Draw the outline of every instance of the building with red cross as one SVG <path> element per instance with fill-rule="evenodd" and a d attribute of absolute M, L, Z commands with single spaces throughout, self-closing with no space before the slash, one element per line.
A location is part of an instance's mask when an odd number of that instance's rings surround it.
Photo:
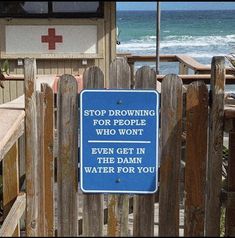
<path fill-rule="evenodd" d="M 60 75 L 67 73 L 74 75 L 82 75 L 85 69 L 90 66 L 95 65 L 99 66 L 104 73 L 107 88 L 108 86 L 109 64 L 116 56 L 116 2 L 108 2 L 96 1 L 88 2 L 70 1 L 66 2 L 50 1 L 41 2 L 35 1 L 6 1 L 0 3 L 0 61 L 8 59 L 12 75 L 23 75 L 23 58 L 28 57 L 35 58 L 37 63 L 37 71 L 39 75 Z M 22 82 L 18 82 L 14 89 L 17 95 L 23 94 L 23 85 L 19 86 Z M 9 100 L 13 100 L 12 96 Z"/>

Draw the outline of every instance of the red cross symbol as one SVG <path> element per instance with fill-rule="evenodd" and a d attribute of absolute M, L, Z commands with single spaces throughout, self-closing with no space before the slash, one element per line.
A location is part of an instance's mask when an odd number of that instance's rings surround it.
<path fill-rule="evenodd" d="M 48 31 L 48 35 L 42 35 L 41 38 L 41 42 L 44 43 L 48 43 L 48 50 L 55 50 L 56 46 L 56 43 L 62 43 L 63 41 L 63 37 L 60 35 L 56 35 L 55 32 L 55 28 L 49 28 Z"/>

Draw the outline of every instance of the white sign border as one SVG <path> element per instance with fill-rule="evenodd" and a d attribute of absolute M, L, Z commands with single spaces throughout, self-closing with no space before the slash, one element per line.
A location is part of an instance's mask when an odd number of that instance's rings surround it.
<path fill-rule="evenodd" d="M 111 92 L 119 93 L 122 92 L 126 92 L 131 93 L 129 92 L 138 93 L 148 92 L 155 93 L 156 95 L 157 100 L 156 105 L 156 111 L 158 116 L 159 114 L 159 106 L 160 108 L 159 101 L 159 94 L 160 93 L 155 90 L 151 90 L 145 89 L 141 90 L 129 89 L 131 90 L 121 89 L 85 89 L 81 91 L 80 96 L 80 187 L 83 193 L 102 193 L 106 194 L 110 193 L 111 194 L 115 193 L 120 194 L 153 194 L 157 192 L 158 190 L 158 179 L 159 171 L 158 173 L 159 161 L 159 155 L 158 151 L 159 145 L 159 120 L 157 120 L 156 131 L 156 182 L 156 187 L 154 191 L 134 191 L 104 190 L 87 190 L 83 188 L 83 182 L 82 177 L 83 179 L 82 162 L 82 144 L 83 140 L 82 135 L 83 128 L 82 117 L 82 110 L 83 112 L 82 103 L 83 93 L 88 92 L 98 92 L 102 93 Z"/>

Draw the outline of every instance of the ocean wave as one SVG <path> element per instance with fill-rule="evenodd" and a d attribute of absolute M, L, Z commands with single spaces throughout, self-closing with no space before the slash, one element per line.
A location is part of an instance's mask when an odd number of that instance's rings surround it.
<path fill-rule="evenodd" d="M 216 55 L 223 55 L 223 52 L 230 53 L 230 51 L 234 51 L 235 47 L 235 35 L 217 36 L 194 36 L 196 37 L 190 36 L 170 36 L 166 37 L 160 41 L 160 49 L 165 53 L 183 53 L 188 52 L 192 53 L 196 57 L 206 57 L 208 58 L 216 52 L 220 52 L 221 53 Z M 155 53 L 156 49 L 156 36 L 146 36 L 139 39 L 134 39 L 124 42 L 120 42 L 122 43 L 116 47 L 120 51 L 125 51 L 137 53 L 141 53 L 145 54 L 145 52 L 151 53 Z"/>
<path fill-rule="evenodd" d="M 224 46 L 235 45 L 235 35 L 227 35 L 223 36 L 168 36 L 160 42 L 162 43 L 162 47 L 166 47 L 179 46 L 177 47 L 184 46 L 209 46 L 215 46 L 219 45 L 220 46 Z"/>

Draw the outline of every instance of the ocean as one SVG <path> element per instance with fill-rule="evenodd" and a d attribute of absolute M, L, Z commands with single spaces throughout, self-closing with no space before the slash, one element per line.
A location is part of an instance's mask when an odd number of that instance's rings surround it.
<path fill-rule="evenodd" d="M 225 56 L 235 52 L 235 10 L 217 11 L 212 10 L 210 11 L 161 11 L 160 54 L 186 54 L 194 58 L 201 63 L 208 65 L 210 65 L 213 56 Z M 118 37 L 121 45 L 117 45 L 117 52 L 121 53 L 126 52 L 139 55 L 156 55 L 156 10 L 152 11 L 117 11 L 117 25 L 119 34 Z M 178 63 L 160 63 L 160 74 L 174 73 L 178 73 Z M 155 62 L 147 64 L 151 67 L 155 67 Z M 140 63 L 135 66 L 139 68 L 142 64 Z"/>

